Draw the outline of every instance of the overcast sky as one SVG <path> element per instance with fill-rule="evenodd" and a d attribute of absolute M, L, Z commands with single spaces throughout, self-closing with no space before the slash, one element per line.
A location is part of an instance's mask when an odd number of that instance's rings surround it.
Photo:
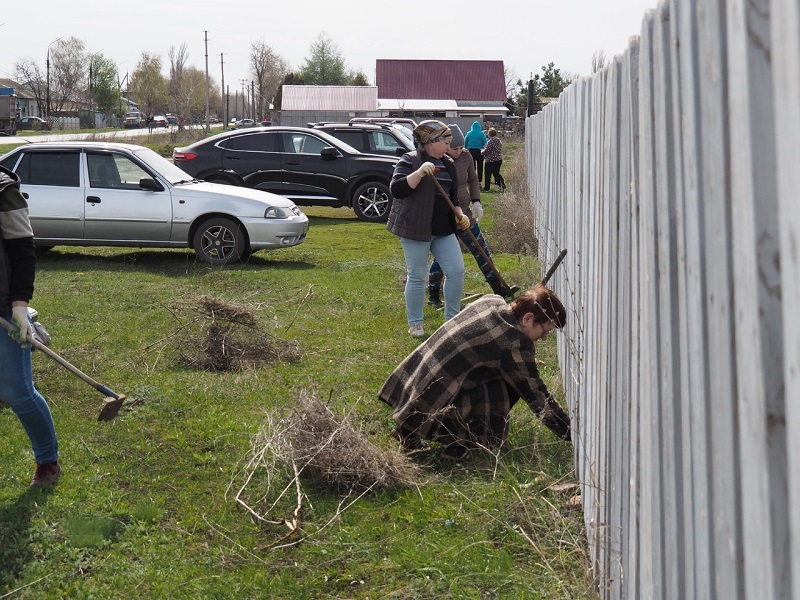
<path fill-rule="evenodd" d="M 4 11 L 0 19 L 0 77 L 13 77 L 17 60 L 30 57 L 44 69 L 49 44 L 63 35 L 81 38 L 89 53 L 99 52 L 116 62 L 122 75 L 133 71 L 143 51 L 160 55 L 167 75 L 169 48 L 187 44 L 190 64 L 204 70 L 206 49 L 203 32 L 208 32 L 208 73 L 219 83 L 223 53 L 225 82 L 233 94 L 241 79 L 251 80 L 248 63 L 251 42 L 262 40 L 296 69 L 305 62 L 311 44 L 322 31 L 337 45 L 350 70 L 360 70 L 374 83 L 376 59 L 420 59 L 503 60 L 506 70 L 525 81 L 551 61 L 565 73 L 590 75 L 592 54 L 602 49 L 608 59 L 626 50 L 630 37 L 639 34 L 645 11 L 656 7 L 657 0 L 522 0 L 433 2 L 418 0 L 401 0 L 396 2 L 309 0 L 270 2 L 251 0 L 193 0 L 186 2 L 143 0 L 122 3 L 105 0 L 83 0 L 74 3 L 52 0 L 41 0 L 22 10 Z"/>

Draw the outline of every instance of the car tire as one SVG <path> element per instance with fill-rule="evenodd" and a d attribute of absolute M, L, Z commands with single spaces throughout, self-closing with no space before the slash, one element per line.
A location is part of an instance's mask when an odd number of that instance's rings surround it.
<path fill-rule="evenodd" d="M 215 217 L 202 222 L 195 232 L 193 239 L 193 247 L 200 261 L 215 265 L 224 265 L 242 261 L 247 259 L 251 252 L 248 237 L 242 224 L 233 219 L 222 217 Z"/>
<path fill-rule="evenodd" d="M 359 220 L 370 222 L 386 222 L 390 211 L 392 199 L 387 185 L 381 182 L 374 181 L 362 184 L 355 191 L 352 201 L 352 206 L 355 213 Z"/>

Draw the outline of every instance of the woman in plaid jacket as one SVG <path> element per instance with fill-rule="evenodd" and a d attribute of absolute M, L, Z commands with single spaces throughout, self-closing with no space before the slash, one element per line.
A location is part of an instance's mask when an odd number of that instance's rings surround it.
<path fill-rule="evenodd" d="M 520 397 L 557 436 L 565 440 L 571 440 L 569 417 L 551 395 L 539 375 L 534 356 L 534 342 L 566 324 L 566 312 L 562 303 L 552 291 L 542 284 L 524 292 L 509 305 L 502 297 L 495 295 L 486 296 L 471 304 L 442 326 L 403 361 L 390 376 L 379 393 L 379 398 L 393 407 L 396 426 L 394 434 L 408 450 L 425 448 L 424 439 L 446 444 L 443 457 L 455 459 L 467 458 L 469 447 L 499 447 L 507 438 L 509 412 Z"/>

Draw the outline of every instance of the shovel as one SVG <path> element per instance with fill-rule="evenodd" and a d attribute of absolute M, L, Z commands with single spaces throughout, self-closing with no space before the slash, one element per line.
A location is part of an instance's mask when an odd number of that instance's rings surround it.
<path fill-rule="evenodd" d="M 41 351 L 88 384 L 106 396 L 104 405 L 97 419 L 99 421 L 111 421 L 116 417 L 126 397 L 125 395 L 116 393 L 107 387 L 99 383 L 87 375 L 71 364 L 33 336 L 29 336 L 27 340 L 34 348 Z M 4 318 L 0 318 L 0 325 L 10 333 L 18 333 L 18 328 Z"/>

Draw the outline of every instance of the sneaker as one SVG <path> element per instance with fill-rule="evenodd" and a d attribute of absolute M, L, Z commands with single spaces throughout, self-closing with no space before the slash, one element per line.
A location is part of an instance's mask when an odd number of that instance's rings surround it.
<path fill-rule="evenodd" d="M 443 459 L 453 461 L 461 461 L 465 459 L 469 456 L 469 451 L 466 447 L 459 444 L 451 444 L 442 450 L 441 456 Z"/>
<path fill-rule="evenodd" d="M 61 469 L 60 465 L 57 460 L 56 462 L 41 464 L 37 464 L 35 473 L 31 483 L 31 487 L 41 487 L 53 485 L 59 480 Z"/>
<path fill-rule="evenodd" d="M 421 337 L 425 337 L 425 332 L 422 324 L 415 324 L 409 328 L 408 332 L 411 336 L 420 338 Z"/>
<path fill-rule="evenodd" d="M 392 432 L 392 437 L 399 441 L 401 445 L 405 450 L 412 451 L 428 450 L 429 445 L 415 434 L 404 431 L 396 427 Z"/>

